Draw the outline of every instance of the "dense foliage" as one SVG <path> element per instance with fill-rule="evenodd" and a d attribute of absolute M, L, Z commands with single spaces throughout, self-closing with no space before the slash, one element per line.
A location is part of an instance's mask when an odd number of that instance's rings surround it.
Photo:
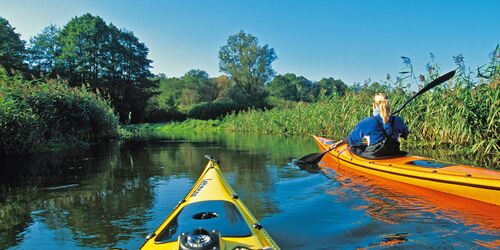
<path fill-rule="evenodd" d="M 238 104 L 230 100 L 221 100 L 213 102 L 206 102 L 197 104 L 191 108 L 187 114 L 188 118 L 200 119 L 204 120 L 221 118 L 230 113 L 236 111 L 240 111 L 246 109 L 246 107 Z"/>
<path fill-rule="evenodd" d="M 324 78 L 317 82 L 313 82 L 302 76 L 297 76 L 292 73 L 287 73 L 287 74 L 275 76 L 268 86 L 269 91 L 271 96 L 285 100 L 293 101 L 312 102 L 335 95 L 343 96 L 349 87 L 340 79 L 328 78 Z"/>
<path fill-rule="evenodd" d="M 23 61 L 26 52 L 25 51 L 24 42 L 20 38 L 20 34 L 14 32 L 15 28 L 12 27 L 6 19 L 0 17 L 0 66 L 8 70 L 24 70 L 25 66 Z"/>
<path fill-rule="evenodd" d="M 72 88 L 61 82 L 51 80 L 45 81 L 41 80 L 27 81 L 21 75 L 9 76 L 4 69 L 0 67 L 0 138 L 0 154 L 21 154 L 69 147 L 84 143 L 96 142 L 117 136 L 118 122 L 109 103 L 94 93 L 90 92 L 84 87 Z"/>
<path fill-rule="evenodd" d="M 72 18 L 65 26 L 60 29 L 52 25 L 45 28 L 42 32 L 31 39 L 29 45 L 29 63 L 33 72 L 52 77 L 58 76 L 67 80 L 70 86 L 80 86 L 87 83 L 93 91 L 104 93 L 109 96 L 113 105 L 118 112 L 121 121 L 139 122 L 143 120 L 144 111 L 146 107 L 146 100 L 152 95 L 157 83 L 149 79 L 152 75 L 149 69 L 151 62 L 148 58 L 148 48 L 131 32 L 106 23 L 102 18 L 88 14 Z"/>

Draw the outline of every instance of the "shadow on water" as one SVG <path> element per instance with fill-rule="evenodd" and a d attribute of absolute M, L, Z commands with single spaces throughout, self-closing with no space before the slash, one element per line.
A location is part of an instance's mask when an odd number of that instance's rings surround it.
<path fill-rule="evenodd" d="M 204 155 L 209 154 L 220 160 L 222 171 L 235 191 L 283 249 L 381 248 L 393 246 L 409 249 L 427 247 L 457 248 L 498 247 L 499 229 L 498 207 L 488 207 L 462 198 L 434 195 L 428 190 L 415 190 L 336 169 L 332 170 L 326 168 L 302 170 L 293 165 L 294 159 L 317 150 L 311 138 L 232 134 L 177 133 L 166 135 L 150 135 L 139 142 L 104 144 L 72 152 L 0 159 L 0 249 L 13 247 L 21 249 L 42 248 L 46 249 L 115 247 L 137 249 L 145 236 L 157 227 L 191 187 L 207 163 Z"/>

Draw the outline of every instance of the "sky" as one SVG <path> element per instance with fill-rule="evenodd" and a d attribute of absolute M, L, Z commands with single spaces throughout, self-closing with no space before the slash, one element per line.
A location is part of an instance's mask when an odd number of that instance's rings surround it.
<path fill-rule="evenodd" d="M 52 24 L 62 27 L 73 17 L 89 13 L 102 17 L 106 22 L 131 31 L 149 48 L 149 57 L 152 61 L 152 73 L 163 73 L 169 76 L 181 76 L 191 69 L 203 69 L 212 77 L 220 76 L 218 53 L 220 47 L 226 44 L 228 37 L 242 30 L 258 38 L 260 45 L 268 45 L 275 50 L 278 58 L 272 65 L 277 74 L 294 73 L 312 80 L 319 80 L 325 76 L 340 79 L 349 84 L 370 79 L 376 81 L 385 79 L 387 74 L 395 75 L 404 67 L 400 56 L 406 56 L 411 59 L 417 73 L 425 73 L 425 63 L 430 62 L 430 53 L 434 54 L 443 72 L 454 69 L 453 57 L 461 53 L 471 70 L 488 62 L 491 53 L 500 42 L 500 0 L 346 0 L 342 1 L 254 0 L 197 0 L 168 1 L 164 0 L 47 0 L 43 1 L 13 0 L 0 0 L 0 15 L 8 20 L 26 42 L 45 27 Z"/>

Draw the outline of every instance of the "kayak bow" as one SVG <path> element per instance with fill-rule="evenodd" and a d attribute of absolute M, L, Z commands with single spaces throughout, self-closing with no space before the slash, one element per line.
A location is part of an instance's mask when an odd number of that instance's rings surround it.
<path fill-rule="evenodd" d="M 339 167 L 352 169 L 364 173 L 400 182 L 448 193 L 493 204 L 500 205 L 500 172 L 493 170 L 452 163 L 438 161 L 427 157 L 411 156 L 403 156 L 381 159 L 364 159 L 350 152 L 345 142 L 327 153 L 323 159 L 327 167 Z M 320 150 L 327 150 L 334 142 L 329 139 L 313 136 Z"/>
<path fill-rule="evenodd" d="M 201 175 L 191 190 L 158 228 L 155 232 L 149 235 L 141 249 L 183 249 L 187 250 L 229 249 L 233 250 L 256 249 L 280 249 L 239 198 L 225 179 L 218 165 L 218 161 L 207 155 L 209 161 Z"/>

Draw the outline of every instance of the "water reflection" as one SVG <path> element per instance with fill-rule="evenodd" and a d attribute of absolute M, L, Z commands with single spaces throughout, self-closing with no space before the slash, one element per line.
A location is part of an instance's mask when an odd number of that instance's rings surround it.
<path fill-rule="evenodd" d="M 433 247 L 432 243 L 429 239 L 442 237 L 457 238 L 461 241 L 465 239 L 474 241 L 478 245 L 496 248 L 500 247 L 498 239 L 500 235 L 500 207 L 495 205 L 418 187 L 385 179 L 378 177 L 325 164 L 319 169 L 329 178 L 342 183 L 339 187 L 326 192 L 347 203 L 351 203 L 354 209 L 364 211 L 371 218 L 397 229 L 396 234 L 386 236 L 378 242 L 370 243 L 366 248 L 385 246 L 414 241 L 423 236 L 426 238 L 418 245 L 424 244 Z M 417 224 L 425 224 L 425 228 L 417 229 L 408 227 Z M 457 247 L 464 247 L 463 242 L 457 242 Z M 432 232 L 436 235 L 428 235 Z M 421 232 L 425 230 L 430 232 Z"/>
<path fill-rule="evenodd" d="M 149 180 L 150 172 L 146 167 L 151 165 L 143 162 L 139 170 L 134 163 L 134 158 L 140 157 L 140 153 L 122 149 L 119 144 L 114 144 L 95 148 L 82 155 L 71 153 L 58 157 L 54 155 L 37 158 L 23 158 L 16 162 L 13 158 L 3 161 L 11 164 L 14 162 L 21 173 L 17 178 L 12 178 L 16 174 L 10 172 L 3 175 L 3 189 L 0 210 L 1 223 L 5 228 L 1 229 L 2 239 L 0 248 L 6 248 L 26 240 L 24 231 L 32 231 L 42 223 L 45 230 L 52 231 L 53 235 L 49 232 L 40 232 L 53 237 L 41 242 L 32 242 L 32 244 L 50 244 L 50 240 L 61 241 L 74 240 L 74 245 L 80 247 L 104 247 L 111 246 L 122 240 L 127 240 L 137 232 L 144 232 L 143 226 L 148 219 L 145 215 L 153 200 L 153 185 Z"/>
<path fill-rule="evenodd" d="M 209 154 L 220 160 L 222 170 L 231 185 L 276 241 L 284 249 L 378 248 L 392 246 L 400 248 L 444 247 L 487 247 L 494 248 L 499 246 L 500 214 L 498 207 L 450 195 L 439 196 L 428 190 L 400 186 L 339 169 L 301 170 L 292 164 L 293 159 L 318 150 L 310 138 L 224 134 L 181 133 L 168 135 L 153 135 L 140 142 L 106 144 L 72 152 L 0 159 L 0 249 L 10 248 L 27 249 L 97 248 L 118 247 L 130 249 L 138 248 L 146 235 L 157 227 L 191 187 L 205 166 L 207 160 L 202 156 Z"/>

